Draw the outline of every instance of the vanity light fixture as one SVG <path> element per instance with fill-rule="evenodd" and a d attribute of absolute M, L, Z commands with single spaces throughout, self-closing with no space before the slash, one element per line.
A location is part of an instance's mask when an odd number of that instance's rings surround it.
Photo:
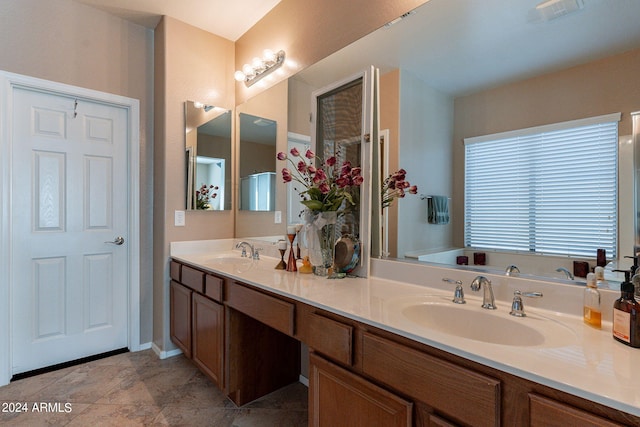
<path fill-rule="evenodd" d="M 202 109 L 206 112 L 208 112 L 216 108 L 215 106 L 201 103 L 202 102 L 194 102 L 193 104 L 194 108 L 198 109 Z"/>
<path fill-rule="evenodd" d="M 552 20 L 580 10 L 584 8 L 584 0 L 547 0 L 536 5 L 535 10 L 539 13 L 541 18 L 546 21 Z"/>
<path fill-rule="evenodd" d="M 263 58 L 254 57 L 250 64 L 244 64 L 241 71 L 239 70 L 235 72 L 234 77 L 239 82 L 244 81 L 245 85 L 249 87 L 279 67 L 284 63 L 285 57 L 285 52 L 281 50 L 275 53 L 267 48 L 263 53 Z"/>

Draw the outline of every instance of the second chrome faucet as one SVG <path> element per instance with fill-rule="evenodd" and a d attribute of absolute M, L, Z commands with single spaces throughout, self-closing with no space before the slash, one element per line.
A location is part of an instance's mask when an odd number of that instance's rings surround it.
<path fill-rule="evenodd" d="M 483 290 L 483 299 L 482 308 L 493 310 L 497 308 L 495 304 L 495 300 L 491 283 L 491 281 L 484 276 L 479 275 L 472 281 L 471 286 L 471 291 L 480 291 L 481 287 Z"/>

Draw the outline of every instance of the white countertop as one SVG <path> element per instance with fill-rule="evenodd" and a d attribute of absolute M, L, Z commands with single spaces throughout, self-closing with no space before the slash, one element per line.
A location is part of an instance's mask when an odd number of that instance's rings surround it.
<path fill-rule="evenodd" d="M 533 325 L 543 319 L 561 324 L 571 331 L 568 342 L 550 346 L 515 346 L 487 343 L 444 333 L 414 324 L 401 315 L 398 308 L 404 301 L 419 300 L 428 296 L 449 301 L 453 295 L 454 285 L 442 282 L 443 277 L 463 281 L 468 310 L 481 310 L 482 294 L 469 291 L 469 284 L 477 272 L 431 266 L 420 263 L 410 264 L 372 259 L 372 278 L 327 279 L 309 274 L 294 273 L 273 269 L 280 259 L 263 255 L 260 260 L 239 264 L 228 261 L 240 256 L 238 251 L 232 250 L 235 241 L 227 239 L 216 241 L 177 242 L 171 243 L 171 256 L 176 259 L 238 280 L 286 297 L 294 299 L 394 333 L 485 365 L 640 417 L 640 349 L 633 349 L 614 340 L 611 334 L 611 316 L 613 301 L 619 296 L 618 292 L 602 291 L 603 325 L 601 331 L 587 326 L 582 321 L 582 287 L 542 281 L 485 274 L 492 282 L 498 308 L 492 315 L 508 317 L 514 289 L 544 292 L 544 298 L 523 300 L 528 317 L 516 319 L 526 325 Z M 274 254 L 273 248 L 265 248 L 268 254 Z"/>

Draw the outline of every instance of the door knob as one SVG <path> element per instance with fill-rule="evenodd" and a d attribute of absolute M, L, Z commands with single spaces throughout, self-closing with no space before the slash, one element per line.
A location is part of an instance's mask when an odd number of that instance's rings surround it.
<path fill-rule="evenodd" d="M 124 242 L 124 238 L 120 236 L 118 236 L 112 241 L 105 241 L 104 243 L 112 244 L 117 245 L 122 245 Z"/>

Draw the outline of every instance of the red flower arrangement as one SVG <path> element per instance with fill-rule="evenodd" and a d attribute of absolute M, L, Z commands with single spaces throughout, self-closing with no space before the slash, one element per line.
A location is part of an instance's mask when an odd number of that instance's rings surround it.
<path fill-rule="evenodd" d="M 417 194 L 418 189 L 416 185 L 411 185 L 406 179 L 406 172 L 404 169 L 400 169 L 387 177 L 383 182 L 381 190 L 381 205 L 382 209 L 390 206 L 395 198 L 404 198 L 406 193 L 413 194 Z"/>
<path fill-rule="evenodd" d="M 292 167 L 282 169 L 282 177 L 285 183 L 294 181 L 302 185 L 304 189 L 298 192 L 303 199 L 301 203 L 311 211 L 317 212 L 336 211 L 341 215 L 355 205 L 354 197 L 355 189 L 359 187 L 363 181 L 360 167 L 353 167 L 349 161 L 343 162 L 341 166 L 337 167 L 337 160 L 335 156 L 330 157 L 324 161 L 320 161 L 319 167 L 314 166 L 316 156 L 313 151 L 307 150 L 303 157 L 296 148 L 291 148 L 289 155 L 283 152 L 277 153 L 277 160 L 288 161 Z"/>
<path fill-rule="evenodd" d="M 210 208 L 210 203 L 209 205 L 210 200 L 217 197 L 217 193 L 213 192 L 214 190 L 218 190 L 218 186 L 202 184 L 199 190 L 196 191 L 196 209 L 201 210 L 206 210 Z"/>

